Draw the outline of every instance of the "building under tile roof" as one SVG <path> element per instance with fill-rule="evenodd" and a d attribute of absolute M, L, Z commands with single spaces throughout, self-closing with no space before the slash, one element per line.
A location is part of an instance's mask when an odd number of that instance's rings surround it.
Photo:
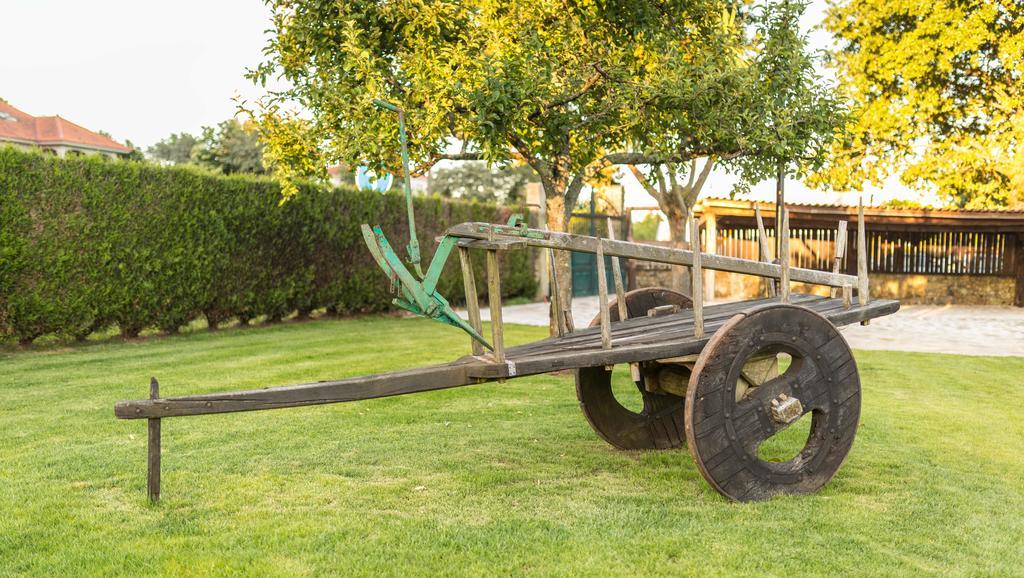
<path fill-rule="evenodd" d="M 0 143 L 6 142 L 22 146 L 37 146 L 62 156 L 68 152 L 90 154 L 98 153 L 113 156 L 130 153 L 132 149 L 105 136 L 76 124 L 59 116 L 32 116 L 0 100 Z"/>

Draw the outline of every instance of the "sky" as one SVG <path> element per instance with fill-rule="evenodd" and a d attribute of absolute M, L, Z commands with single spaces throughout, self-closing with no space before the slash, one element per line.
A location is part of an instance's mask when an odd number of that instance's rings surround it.
<path fill-rule="evenodd" d="M 212 125 L 234 116 L 236 105 L 232 97 L 255 98 L 262 93 L 244 77 L 245 70 L 260 63 L 270 12 L 260 0 L 177 0 L 168 3 L 149 0 L 4 0 L 0 18 L 5 23 L 0 42 L 0 98 L 32 115 L 58 115 L 92 130 L 106 130 L 118 141 L 130 140 L 137 146 L 148 146 L 176 131 L 198 132 L 201 126 Z"/>
<path fill-rule="evenodd" d="M 237 109 L 233 98 L 254 99 L 263 92 L 244 77 L 246 69 L 257 65 L 262 59 L 270 13 L 261 0 L 178 0 L 172 3 L 140 0 L 101 0 L 95 3 L 78 0 L 4 0 L 0 18 L 6 24 L 0 40 L 0 97 L 31 115 L 58 115 L 92 130 L 109 132 L 116 140 L 146 147 L 175 132 L 199 133 L 199 129 L 232 117 Z M 829 194 L 809 189 L 796 181 L 786 182 L 787 199 L 797 202 L 855 202 L 857 194 Z M 801 23 L 815 48 L 827 48 L 830 38 L 826 32 L 813 29 L 821 20 L 826 5 L 824 0 L 813 0 Z M 867 190 L 865 200 L 879 202 L 897 196 L 914 198 L 918 196 L 895 182 L 883 188 Z M 704 196 L 727 196 L 733 185 L 729 175 L 716 171 L 708 182 Z M 650 200 L 629 175 L 623 181 L 632 205 L 650 205 Z M 752 198 L 774 199 L 774 181 L 755 185 Z"/>

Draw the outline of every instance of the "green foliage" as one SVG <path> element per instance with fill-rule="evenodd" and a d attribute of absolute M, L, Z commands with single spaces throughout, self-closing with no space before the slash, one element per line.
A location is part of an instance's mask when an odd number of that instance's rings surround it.
<path fill-rule="evenodd" d="M 301 184 L 302 194 L 282 205 L 280 187 L 272 180 L 247 176 L 220 177 L 187 167 L 158 167 L 142 163 L 114 163 L 87 157 L 66 159 L 0 148 L 0 334 L 27 342 L 46 334 L 81 338 L 98 329 L 116 324 L 125 336 L 134 336 L 147 327 L 172 332 L 202 314 L 214 325 L 228 319 L 282 318 L 296 311 L 304 314 L 323 307 L 341 313 L 389 310 L 389 285 L 363 244 L 358 225 L 365 222 L 380 224 L 398 247 L 406 244 L 404 201 L 400 194 L 379 194 Z M 493 221 L 501 217 L 494 206 L 420 197 L 417 201 L 418 228 L 425 240 L 440 235 L 449 224 L 470 220 Z M 507 295 L 533 294 L 535 284 L 528 252 L 508 253 L 503 288 Z M 462 293 L 461 275 L 450 272 L 443 276 L 439 291 L 456 301 Z M 477 276 L 483 278 L 482 255 Z"/>
<path fill-rule="evenodd" d="M 246 173 L 251 174 L 266 174 L 268 171 L 264 163 L 264 148 L 255 125 L 252 121 L 241 122 L 234 118 L 219 123 L 216 127 L 206 126 L 202 127 L 200 137 L 185 132 L 173 134 L 150 147 L 147 151 L 151 158 L 170 165 L 193 164 L 205 167 L 224 174 Z"/>
<path fill-rule="evenodd" d="M 272 36 L 265 50 L 268 59 L 250 74 L 260 84 L 280 74 L 292 88 L 270 95 L 270 106 L 296 105 L 313 113 L 307 136 L 327 159 L 356 166 L 364 162 L 399 174 L 397 116 L 374 107 L 374 99 L 382 99 L 406 111 L 412 161 L 421 171 L 442 159 L 483 160 L 499 164 L 521 159 L 537 171 L 549 199 L 549 225 L 561 230 L 585 180 L 604 167 L 603 155 L 624 145 L 627 137 L 642 138 L 637 124 L 670 121 L 690 113 L 681 103 L 707 102 L 705 78 L 718 79 L 717 66 L 730 66 L 741 39 L 740 29 L 731 25 L 735 3 L 717 0 L 668 0 L 573 2 L 522 0 L 485 0 L 432 2 L 269 0 L 273 16 Z M 453 138 L 467 145 L 462 153 L 448 151 Z"/>
<path fill-rule="evenodd" d="M 649 241 L 656 240 L 658 229 L 662 219 L 661 215 L 655 212 L 649 213 L 641 220 L 632 224 L 633 238 L 638 241 Z"/>
<path fill-rule="evenodd" d="M 880 185 L 891 175 L 898 175 L 905 184 L 921 189 L 934 188 L 956 206 L 972 208 L 1024 206 L 1024 41 L 1024 13 L 1018 0 L 971 2 L 944 0 L 936 2 L 892 2 L 888 0 L 848 0 L 831 4 L 825 26 L 838 38 L 840 49 L 834 56 L 838 72 L 857 109 L 857 120 L 850 125 L 849 138 L 834 149 L 832 165 L 818 179 L 837 188 L 859 188 L 866 182 Z"/>
<path fill-rule="evenodd" d="M 920 201 L 901 199 L 891 199 L 881 204 L 884 207 L 896 208 L 915 209 L 926 208 Z"/>
<path fill-rule="evenodd" d="M 150 147 L 145 151 L 154 159 L 173 165 L 182 165 L 192 161 L 192 150 L 200 140 L 186 132 L 181 133 L 175 133 Z"/>
<path fill-rule="evenodd" d="M 801 1 L 782 0 L 757 3 L 739 22 L 725 24 L 745 31 L 731 53 L 704 55 L 703 66 L 684 80 L 691 85 L 685 90 L 664 91 L 665 107 L 677 106 L 681 111 L 667 119 L 656 116 L 639 119 L 633 136 L 634 148 L 668 160 L 670 175 L 655 175 L 655 180 L 686 176 L 697 181 L 696 166 L 674 166 L 703 157 L 738 175 L 740 189 L 775 175 L 781 163 L 787 171 L 800 173 L 807 168 L 816 168 L 824 161 L 837 131 L 846 121 L 845 107 L 835 88 L 822 80 L 814 69 L 820 58 L 809 50 L 807 38 L 800 32 L 799 22 L 805 7 Z M 680 184 L 668 187 L 684 197 L 683 204 L 692 208 L 700 191 L 692 180 L 689 187 Z"/>
<path fill-rule="evenodd" d="M 131 140 L 126 139 L 124 145 L 131 149 L 131 151 L 121 157 L 126 160 L 138 162 L 146 161 L 145 156 L 140 148 L 135 145 Z"/>
<path fill-rule="evenodd" d="M 208 167 L 229 174 L 241 173 L 258 174 L 266 173 L 263 161 L 263 147 L 253 123 L 249 122 L 244 124 L 233 118 L 222 122 L 215 127 L 203 127 L 201 136 L 191 151 L 191 161 L 199 165 Z"/>
<path fill-rule="evenodd" d="M 463 163 L 450 167 L 436 169 L 430 174 L 428 192 L 448 198 L 475 199 L 483 201 L 497 201 L 503 203 L 524 201 L 526 184 L 537 179 L 532 169 L 526 165 L 492 168 L 480 161 Z"/>

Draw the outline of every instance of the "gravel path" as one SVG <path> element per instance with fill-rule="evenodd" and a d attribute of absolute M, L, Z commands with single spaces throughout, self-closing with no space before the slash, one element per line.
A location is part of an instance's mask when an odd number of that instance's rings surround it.
<path fill-rule="evenodd" d="M 975 306 L 941 306 L 907 305 L 894 315 L 873 320 L 869 326 L 852 325 L 841 329 L 852 347 L 856 349 L 867 349 L 998 356 L 1024 356 L 1024 308 Z M 542 326 L 548 325 L 548 307 L 544 302 L 504 307 L 503 318 L 506 323 Z M 598 314 L 598 297 L 584 297 L 573 300 L 573 317 L 578 325 L 585 325 Z M 489 318 L 489 312 L 484 307 L 481 312 L 485 320 Z"/>

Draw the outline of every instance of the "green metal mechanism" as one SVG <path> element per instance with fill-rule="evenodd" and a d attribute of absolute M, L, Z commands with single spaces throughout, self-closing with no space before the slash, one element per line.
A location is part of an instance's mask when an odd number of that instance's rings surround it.
<path fill-rule="evenodd" d="M 421 269 L 421 255 L 416 231 L 411 186 L 410 164 L 404 118 L 404 111 L 396 106 L 375 98 L 374 105 L 397 113 L 399 124 L 399 135 L 403 169 L 403 188 L 406 201 L 410 241 L 406 248 L 409 258 L 409 262 L 413 265 L 418 276 L 422 279 L 424 275 Z"/>
<path fill-rule="evenodd" d="M 395 305 L 412 313 L 432 319 L 461 329 L 488 349 L 493 350 L 492 346 L 470 325 L 453 310 L 448 302 L 436 289 L 439 278 L 458 239 L 447 235 L 441 240 L 426 272 L 422 272 L 420 251 L 415 226 L 408 153 L 403 111 L 394 105 L 375 99 L 376 106 L 395 112 L 399 115 L 399 131 L 404 177 L 404 189 L 407 206 L 410 242 L 406 247 L 409 259 L 415 270 L 416 275 L 410 272 L 391 246 L 380 227 L 363 224 L 361 228 L 364 240 L 379 266 L 388 276 L 395 291 L 398 295 L 393 301 Z"/>

